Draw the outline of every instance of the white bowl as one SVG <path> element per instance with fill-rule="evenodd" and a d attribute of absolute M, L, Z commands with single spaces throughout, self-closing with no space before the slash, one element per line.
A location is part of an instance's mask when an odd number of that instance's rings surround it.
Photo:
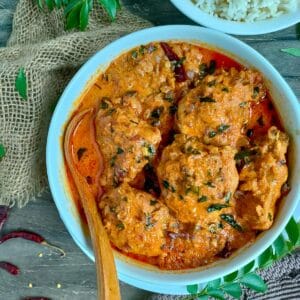
<path fill-rule="evenodd" d="M 125 282 L 143 289 L 158 292 L 174 294 L 182 294 L 186 293 L 185 285 L 206 282 L 228 274 L 240 268 L 254 259 L 274 242 L 276 238 L 282 231 L 292 215 L 299 198 L 300 166 L 300 160 L 296 153 L 300 153 L 300 110 L 298 101 L 290 88 L 281 76 L 267 60 L 254 50 L 237 39 L 216 31 L 196 26 L 179 26 L 165 26 L 151 28 L 136 32 L 121 38 L 102 49 L 83 65 L 68 85 L 61 97 L 53 115 L 49 130 L 46 153 L 48 178 L 53 197 L 63 222 L 77 244 L 88 257 L 94 260 L 91 244 L 83 229 L 79 216 L 69 191 L 65 174 L 64 159 L 62 147 L 62 138 L 65 126 L 71 114 L 75 109 L 74 104 L 94 76 L 107 68 L 111 61 L 130 49 L 139 45 L 155 41 L 161 41 L 176 40 L 209 45 L 249 66 L 254 66 L 264 74 L 276 107 L 279 112 L 285 128 L 291 138 L 290 157 L 290 173 L 289 180 L 292 190 L 282 203 L 272 228 L 259 236 L 255 243 L 245 249 L 240 250 L 228 259 L 216 263 L 212 265 L 182 272 L 163 271 L 138 264 L 115 252 L 115 257 L 119 278 Z"/>
<path fill-rule="evenodd" d="M 297 10 L 280 16 L 260 21 L 256 21 L 251 23 L 232 21 L 213 16 L 203 11 L 194 4 L 189 0 L 170 0 L 180 11 L 195 22 L 203 25 L 207 27 L 212 28 L 224 32 L 232 34 L 241 35 L 255 35 L 268 33 L 280 30 L 288 27 L 300 22 L 300 5 L 298 0 Z"/>

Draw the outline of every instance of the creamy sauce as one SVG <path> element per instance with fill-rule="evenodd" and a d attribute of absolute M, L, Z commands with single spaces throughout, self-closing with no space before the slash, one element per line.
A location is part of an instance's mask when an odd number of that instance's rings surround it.
<path fill-rule="evenodd" d="M 288 175 L 286 160 L 288 137 L 282 130 L 261 74 L 255 70 L 246 68 L 223 54 L 189 43 L 172 42 L 167 43 L 154 43 L 133 49 L 114 60 L 104 73 L 100 74 L 89 90 L 85 93 L 75 114 L 87 108 L 94 108 L 93 123 L 80 123 L 73 137 L 73 148 L 77 154 L 76 163 L 78 170 L 86 179 L 99 205 L 99 215 L 102 219 L 113 247 L 125 254 L 164 269 L 186 269 L 208 264 L 218 259 L 230 256 L 232 252 L 255 240 L 258 233 L 271 227 L 276 213 L 276 205 Z M 103 156 L 101 162 L 92 150 L 96 142 Z M 78 197 L 71 176 L 68 174 L 75 201 Z"/>

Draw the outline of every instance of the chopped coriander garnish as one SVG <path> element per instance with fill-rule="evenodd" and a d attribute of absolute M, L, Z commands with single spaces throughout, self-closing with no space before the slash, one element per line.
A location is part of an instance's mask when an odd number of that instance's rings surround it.
<path fill-rule="evenodd" d="M 207 65 L 206 63 L 202 63 L 201 65 L 200 63 L 199 70 L 199 75 L 200 79 L 203 79 L 207 74 Z"/>
<path fill-rule="evenodd" d="M 147 150 L 151 157 L 152 156 L 155 154 L 155 149 L 153 145 L 152 144 L 148 144 L 147 146 Z"/>
<path fill-rule="evenodd" d="M 139 53 L 143 55 L 145 52 L 145 46 L 143 45 L 141 45 L 139 49 Z"/>
<path fill-rule="evenodd" d="M 242 102 L 238 105 L 241 107 L 245 107 L 247 105 L 247 101 L 243 101 L 245 102 Z"/>
<path fill-rule="evenodd" d="M 115 166 L 115 162 L 117 157 L 115 154 L 111 159 L 110 162 L 110 166 L 113 167 Z"/>
<path fill-rule="evenodd" d="M 204 202 L 208 200 L 208 197 L 204 195 L 202 195 L 199 199 L 198 197 L 198 202 Z"/>
<path fill-rule="evenodd" d="M 211 75 L 215 72 L 216 66 L 216 62 L 215 60 L 211 60 L 209 64 L 207 72 L 209 72 L 207 73 Z"/>
<path fill-rule="evenodd" d="M 116 226 L 118 229 L 119 231 L 120 229 L 120 231 L 125 229 L 125 228 L 124 224 L 120 221 L 119 221 Z"/>
<path fill-rule="evenodd" d="M 107 115 L 111 115 L 117 110 L 115 108 L 111 108 L 111 110 L 110 108 L 106 114 Z"/>
<path fill-rule="evenodd" d="M 200 190 L 199 186 L 191 186 L 187 188 L 185 192 L 186 196 L 189 192 L 195 193 L 193 194 L 199 195 Z"/>
<path fill-rule="evenodd" d="M 164 108 L 165 107 L 162 106 L 158 107 L 152 110 L 151 115 L 150 114 L 151 118 L 155 119 L 159 119 L 161 115 L 164 110 Z"/>
<path fill-rule="evenodd" d="M 210 181 L 205 182 L 207 183 L 203 183 L 207 186 L 213 188 L 215 188 L 215 185 Z"/>
<path fill-rule="evenodd" d="M 185 61 L 186 57 L 183 57 L 178 60 L 172 62 L 173 66 L 176 68 L 182 66 L 183 62 Z"/>
<path fill-rule="evenodd" d="M 157 204 L 159 202 L 157 200 L 153 199 L 150 200 L 150 205 L 153 206 Z"/>
<path fill-rule="evenodd" d="M 229 202 L 231 198 L 232 193 L 230 191 L 226 193 L 224 197 L 224 199 L 226 203 L 230 203 Z"/>
<path fill-rule="evenodd" d="M 169 92 L 165 94 L 163 99 L 171 103 L 174 101 L 174 97 L 173 92 Z"/>
<path fill-rule="evenodd" d="M 109 106 L 107 102 L 105 101 L 110 99 L 106 98 L 108 97 L 103 97 L 100 104 L 100 109 L 107 109 Z"/>
<path fill-rule="evenodd" d="M 117 150 L 117 154 L 121 154 L 125 152 L 124 151 L 122 148 L 118 147 Z"/>
<path fill-rule="evenodd" d="M 215 137 L 217 135 L 216 131 L 209 131 L 208 136 L 211 138 Z"/>
<path fill-rule="evenodd" d="M 273 215 L 270 213 L 268 213 L 268 217 L 269 221 L 272 221 L 273 219 Z"/>
<path fill-rule="evenodd" d="M 253 88 L 253 91 L 252 98 L 256 98 L 258 95 L 260 90 L 258 86 L 257 86 Z"/>
<path fill-rule="evenodd" d="M 192 147 L 193 146 L 188 146 L 187 148 L 183 148 L 183 152 L 189 154 L 199 154 L 201 153 L 200 150 L 197 149 Z"/>
<path fill-rule="evenodd" d="M 214 234 L 217 233 L 217 225 L 214 223 L 213 223 L 209 225 L 208 228 L 209 232 Z"/>
<path fill-rule="evenodd" d="M 154 225 L 153 221 L 152 223 L 152 218 L 150 213 L 145 213 L 145 228 L 147 229 L 151 229 Z"/>
<path fill-rule="evenodd" d="M 163 180 L 162 182 L 164 187 L 165 188 L 171 191 L 172 192 L 176 192 L 175 188 L 171 185 L 169 183 L 167 180 Z"/>
<path fill-rule="evenodd" d="M 131 56 L 134 60 L 135 59 L 138 57 L 138 52 L 135 50 L 131 52 Z"/>
<path fill-rule="evenodd" d="M 221 219 L 230 225 L 230 226 L 239 231 L 243 231 L 243 228 L 239 225 L 231 214 L 221 214 L 220 217 Z"/>
<path fill-rule="evenodd" d="M 207 209 L 208 212 L 211 212 L 218 211 L 224 208 L 226 208 L 229 206 L 226 204 L 214 204 L 210 205 Z"/>
<path fill-rule="evenodd" d="M 216 80 L 212 80 L 207 83 L 208 87 L 210 87 L 215 86 L 216 82 Z"/>
<path fill-rule="evenodd" d="M 201 103 L 205 102 L 210 103 L 215 103 L 216 102 L 215 99 L 214 99 L 210 97 L 199 97 L 199 99 Z"/>
<path fill-rule="evenodd" d="M 247 150 L 242 150 L 239 152 L 235 154 L 234 159 L 237 160 L 241 160 L 253 155 L 256 155 L 258 153 L 257 150 L 253 149 L 245 149 Z"/>
<path fill-rule="evenodd" d="M 170 115 L 174 115 L 177 111 L 178 109 L 177 105 L 173 104 L 175 105 L 172 105 L 169 107 L 169 111 Z"/>
<path fill-rule="evenodd" d="M 231 127 L 230 126 L 230 125 L 222 124 L 217 127 L 217 131 L 218 133 L 222 133 Z"/>
<path fill-rule="evenodd" d="M 229 90 L 227 87 L 223 87 L 222 90 L 223 92 L 227 92 L 228 94 Z"/>

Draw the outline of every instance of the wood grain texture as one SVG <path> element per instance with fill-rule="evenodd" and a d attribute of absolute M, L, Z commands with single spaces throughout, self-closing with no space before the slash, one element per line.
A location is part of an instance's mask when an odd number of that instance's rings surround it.
<path fill-rule="evenodd" d="M 17 277 L 13 277 L 0 269 L 0 299 L 16 300 L 26 296 L 46 296 L 52 299 L 81 300 L 90 300 L 96 299 L 96 276 L 94 264 L 87 258 L 75 244 L 63 225 L 49 192 L 46 192 L 38 201 L 29 203 L 24 209 L 12 209 L 9 221 L 4 228 L 4 232 L 17 229 L 25 229 L 35 231 L 42 235 L 51 243 L 63 248 L 67 254 L 63 259 L 55 252 L 47 248 L 25 241 L 17 240 L 8 242 L 0 246 L 0 260 L 7 260 L 21 267 L 21 274 Z M 300 41 L 297 40 L 295 26 L 274 33 L 257 36 L 244 36 L 239 38 L 257 50 L 270 61 L 288 82 L 298 98 L 300 98 L 300 59 L 280 52 L 280 48 L 300 47 Z M 124 0 L 125 5 L 136 14 L 148 19 L 156 25 L 175 24 L 194 24 L 173 7 L 168 1 L 150 0 Z M 4 46 L 10 33 L 11 27 L 12 14 L 17 0 L 0 0 L 0 46 Z M 129 300 L 142 300 L 147 299 L 150 293 L 135 288 L 125 284 L 121 283 L 121 289 L 122 299 Z M 62 287 L 57 287 L 58 282 Z M 33 287 L 29 287 L 30 282 Z M 40 252 L 43 256 L 39 257 Z"/>

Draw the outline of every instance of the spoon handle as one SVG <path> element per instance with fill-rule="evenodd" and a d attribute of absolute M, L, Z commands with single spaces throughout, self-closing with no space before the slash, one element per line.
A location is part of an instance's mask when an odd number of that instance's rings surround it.
<path fill-rule="evenodd" d="M 92 241 L 94 251 L 97 274 L 98 298 L 100 300 L 121 300 L 120 294 L 119 285 L 112 249 L 105 229 L 98 211 L 96 200 L 91 191 L 85 179 L 78 171 L 74 162 L 73 156 L 72 137 L 73 133 L 80 121 L 85 117 L 92 117 L 94 111 L 90 109 L 91 110 L 86 110 L 75 115 L 67 127 L 64 143 L 64 149 L 66 161 L 81 199 L 81 203 L 84 209 Z"/>

